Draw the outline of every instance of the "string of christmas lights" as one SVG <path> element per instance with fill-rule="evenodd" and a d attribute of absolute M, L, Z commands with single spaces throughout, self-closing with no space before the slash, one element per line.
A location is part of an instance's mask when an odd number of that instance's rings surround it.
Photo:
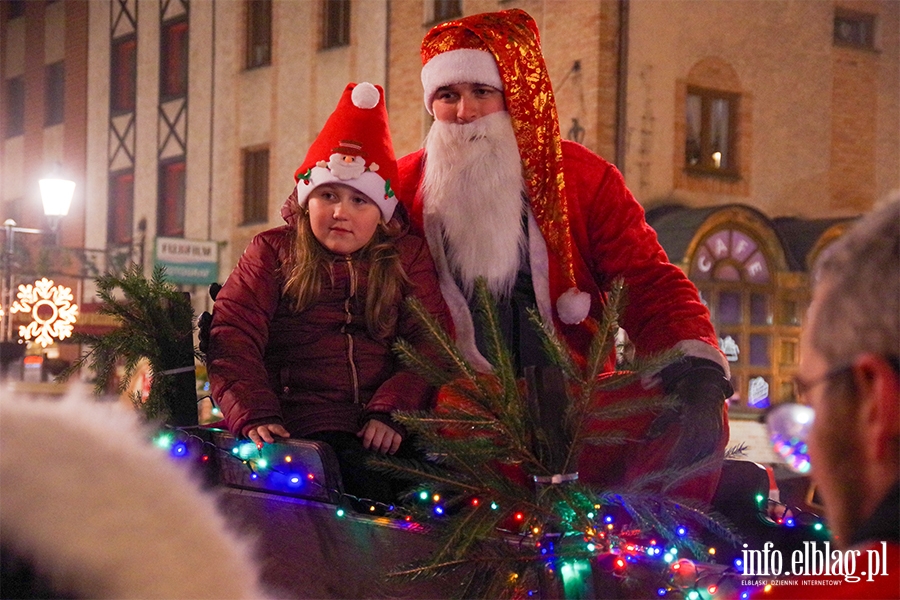
<path fill-rule="evenodd" d="M 592 564 L 616 578 L 631 578 L 637 567 L 646 578 L 647 572 L 657 579 L 655 590 L 657 597 L 676 597 L 691 600 L 707 600 L 723 598 L 749 599 L 751 588 L 742 588 L 743 562 L 739 556 L 729 565 L 717 564 L 715 546 L 706 547 L 706 556 L 687 558 L 678 544 L 655 537 L 646 538 L 646 533 L 628 527 L 603 505 L 594 503 L 594 511 L 587 513 L 591 524 L 582 530 L 564 533 L 554 532 L 539 515 L 529 515 L 524 511 L 502 506 L 496 499 L 474 496 L 464 499 L 448 498 L 424 486 L 414 489 L 411 506 L 387 504 L 351 495 L 325 484 L 294 457 L 291 447 L 285 444 L 268 444 L 261 447 L 250 441 L 235 440 L 230 448 L 223 448 L 196 433 L 194 428 L 167 428 L 157 434 L 153 442 L 176 460 L 194 459 L 207 464 L 213 456 L 242 464 L 251 480 L 267 491 L 308 497 L 325 495 L 337 499 L 335 515 L 340 518 L 347 515 L 348 506 L 363 507 L 362 513 L 386 517 L 404 528 L 427 531 L 429 518 L 441 518 L 449 511 L 478 507 L 487 502 L 493 511 L 510 511 L 505 527 L 498 531 L 509 543 L 532 549 L 545 559 L 544 568 L 564 583 L 584 577 L 585 565 Z M 786 527 L 808 527 L 817 532 L 826 532 L 822 519 L 816 514 L 769 499 L 760 494 L 755 497 L 759 518 L 768 524 Z M 674 528 L 675 541 L 689 537 L 689 529 L 684 525 Z M 305 486 L 312 486 L 322 494 L 302 493 Z M 535 596 L 537 589 L 525 590 L 529 596 Z M 773 516 L 773 506 L 779 511 Z"/>
<path fill-rule="evenodd" d="M 154 444 L 167 451 L 172 458 L 183 460 L 194 458 L 202 464 L 208 463 L 213 456 L 237 462 L 247 469 L 247 475 L 256 487 L 275 493 L 306 497 L 336 499 L 336 516 L 344 517 L 350 505 L 374 515 L 381 516 L 388 515 L 411 524 L 412 520 L 409 514 L 400 507 L 367 498 L 361 498 L 325 484 L 294 457 L 294 452 L 290 446 L 282 444 L 267 444 L 259 446 L 250 440 L 236 440 L 230 449 L 225 449 L 193 432 L 200 427 L 175 428 L 167 427 L 159 432 L 154 439 Z M 307 492 L 310 486 L 320 493 Z"/>
<path fill-rule="evenodd" d="M 769 525 L 777 525 L 790 528 L 799 527 L 808 527 L 817 532 L 828 533 L 824 520 L 820 515 L 796 506 L 791 506 L 764 496 L 758 493 L 755 498 L 758 509 L 757 514 L 763 522 Z"/>

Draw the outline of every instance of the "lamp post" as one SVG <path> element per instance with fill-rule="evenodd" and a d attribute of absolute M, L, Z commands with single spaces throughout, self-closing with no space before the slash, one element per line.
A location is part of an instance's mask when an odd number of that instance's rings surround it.
<path fill-rule="evenodd" d="M 45 234 L 46 232 L 40 229 L 21 227 L 12 219 L 7 219 L 2 226 L 6 234 L 6 243 L 4 257 L 5 286 L 4 303 L 5 321 L 2 328 L 2 342 L 8 342 L 13 340 L 12 316 L 10 309 L 15 300 L 15 281 L 14 272 L 15 238 L 16 234 Z M 59 220 L 68 214 L 74 192 L 75 182 L 56 178 L 46 178 L 39 181 L 45 216 L 49 219 L 51 233 L 57 235 Z"/>

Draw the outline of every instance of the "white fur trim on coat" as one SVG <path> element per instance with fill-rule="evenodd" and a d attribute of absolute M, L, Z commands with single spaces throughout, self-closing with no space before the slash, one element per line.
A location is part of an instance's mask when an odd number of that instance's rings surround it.
<path fill-rule="evenodd" d="M 484 50 L 470 49 L 459 49 L 448 51 L 438 54 L 422 67 L 421 78 L 424 90 L 424 103 L 429 114 L 433 115 L 432 104 L 435 93 L 440 87 L 462 83 L 471 83 L 488 85 L 503 92 L 504 88 L 497 64 L 492 54 Z"/>
<path fill-rule="evenodd" d="M 486 373 L 493 372 L 493 367 L 477 348 L 474 331 L 474 323 L 466 298 L 455 282 L 449 268 L 439 224 L 427 215 L 424 215 L 424 233 L 435 264 L 443 297 L 448 307 L 454 324 L 456 344 L 462 354 L 476 370 Z"/>
<path fill-rule="evenodd" d="M 82 598 L 267 598 L 259 583 L 259 569 L 247 541 L 231 532 L 212 495 L 203 492 L 184 464 L 177 464 L 149 442 L 150 432 L 138 424 L 136 414 L 123 406 L 87 400 L 89 390 L 83 390 L 85 398 L 45 401 L 13 397 L 11 390 L 2 390 L 0 406 L 0 527 L 4 548 L 27 560 L 53 589 Z"/>
<path fill-rule="evenodd" d="M 537 308 L 544 323 L 553 324 L 552 304 L 550 300 L 549 281 L 549 257 L 547 247 L 539 226 L 529 205 L 527 209 L 529 263 Z"/>

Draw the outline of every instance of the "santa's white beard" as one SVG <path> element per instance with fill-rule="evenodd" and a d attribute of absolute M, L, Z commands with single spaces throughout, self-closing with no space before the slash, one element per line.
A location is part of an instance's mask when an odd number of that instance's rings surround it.
<path fill-rule="evenodd" d="M 497 297 L 507 297 L 512 289 L 527 245 L 523 225 L 525 183 L 522 176 L 521 161 L 509 114 L 501 110 L 466 124 L 459 124 L 435 121 L 425 141 L 426 157 L 422 189 L 425 218 L 439 222 L 450 268 L 461 284 L 465 294 L 471 297 L 476 278 L 484 276 L 491 292 Z"/>

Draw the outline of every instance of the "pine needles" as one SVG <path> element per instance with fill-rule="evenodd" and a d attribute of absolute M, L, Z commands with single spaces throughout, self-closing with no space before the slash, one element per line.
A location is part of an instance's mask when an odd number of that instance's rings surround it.
<path fill-rule="evenodd" d="M 148 397 L 143 398 L 139 391 L 132 394 L 132 401 L 150 420 L 165 419 L 172 412 L 167 399 L 172 393 L 172 378 L 164 373 L 181 365 L 175 363 L 184 360 L 186 343 L 193 347 L 193 309 L 187 296 L 166 280 L 164 267 L 156 266 L 149 281 L 144 275 L 140 265 L 132 264 L 119 275 L 107 274 L 97 277 L 98 296 L 102 303 L 99 313 L 118 318 L 119 327 L 103 335 L 75 334 L 73 341 L 90 346 L 90 350 L 59 376 L 63 381 L 86 365 L 93 371 L 95 392 L 102 394 L 117 375 L 118 364 L 124 363 L 124 375 L 119 382 L 118 391 L 123 394 L 143 358 L 149 363 L 152 380 Z"/>
<path fill-rule="evenodd" d="M 625 300 L 625 290 L 620 280 L 610 290 L 601 320 L 591 324 L 596 332 L 585 361 L 577 359 L 551 326 L 532 314 L 532 322 L 542 334 L 544 349 L 556 368 L 526 371 L 525 381 L 517 379 L 510 353 L 502 341 L 495 304 L 483 281 L 478 281 L 475 294 L 487 341 L 486 357 L 495 369 L 489 374 L 479 373 L 467 362 L 450 339 L 413 298 L 412 306 L 432 334 L 437 361 L 401 341 L 394 347 L 405 364 L 442 389 L 435 412 L 397 413 L 393 417 L 415 434 L 419 447 L 432 458 L 428 461 L 398 460 L 388 456 L 371 460 L 373 466 L 419 484 L 410 491 L 410 510 L 420 519 L 430 519 L 441 539 L 436 551 L 427 559 L 400 568 L 390 575 L 409 579 L 464 571 L 463 597 L 510 598 L 546 584 L 548 562 L 589 558 L 614 547 L 616 535 L 607 536 L 599 515 L 602 510 L 617 510 L 636 527 L 682 547 L 699 549 L 691 536 L 675 535 L 676 524 L 686 522 L 730 536 L 728 525 L 691 502 L 661 496 L 658 492 L 714 466 L 712 462 L 648 475 L 627 488 L 615 491 L 594 488 L 577 479 L 578 460 L 585 445 L 622 444 L 629 436 L 613 427 L 596 427 L 641 413 L 657 413 L 674 404 L 674 398 L 654 397 L 627 398 L 598 408 L 597 396 L 604 392 L 619 390 L 679 357 L 674 352 L 631 364 L 632 370 L 603 373 L 615 345 L 618 322 Z M 428 502 L 416 502 L 419 493 L 427 490 Z"/>

